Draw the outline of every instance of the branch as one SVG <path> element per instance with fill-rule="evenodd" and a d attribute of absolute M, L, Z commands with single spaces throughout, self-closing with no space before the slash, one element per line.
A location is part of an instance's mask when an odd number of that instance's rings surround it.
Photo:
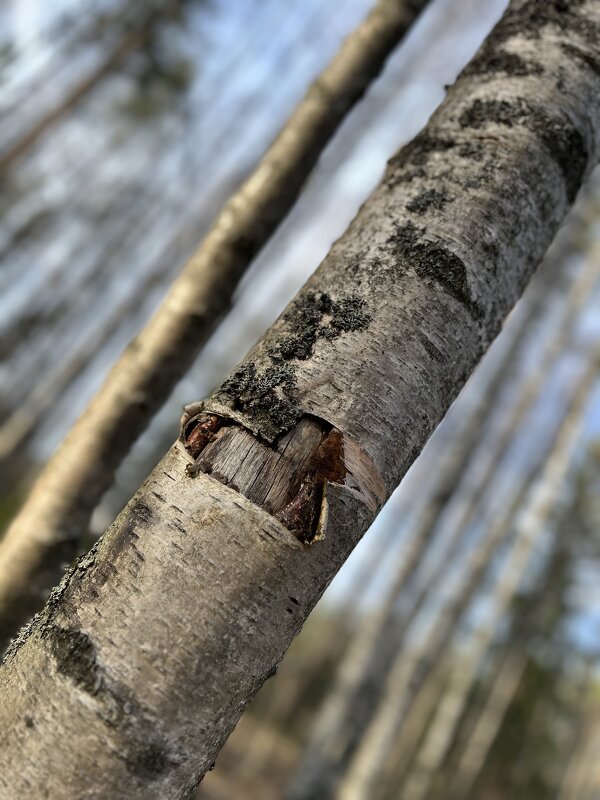
<path fill-rule="evenodd" d="M 349 36 L 332 62 L 316 80 L 255 171 L 221 212 L 207 238 L 179 276 L 157 313 L 123 353 L 96 396 L 39 477 L 28 500 L 0 545 L 0 646 L 41 606 L 45 591 L 61 578 L 63 564 L 73 559 L 92 512 L 105 491 L 110 487 L 115 469 L 191 363 L 231 303 L 233 292 L 247 267 L 291 209 L 318 158 L 348 112 L 379 73 L 390 53 L 407 31 L 427 0 L 379 0 L 364 22 Z"/>
<path fill-rule="evenodd" d="M 210 765 L 248 702 L 275 667 L 311 609 L 424 444 L 495 335 L 541 259 L 600 152 L 600 70 L 595 42 L 600 30 L 600 5 L 596 0 L 544 5 L 516 0 L 482 51 L 456 84 L 423 133 L 391 160 L 383 181 L 295 301 L 199 413 L 185 418 L 183 433 L 95 548 L 74 567 L 41 613 L 12 646 L 0 674 L 0 785 L 8 796 L 25 796 L 38 789 L 68 799 L 94 793 L 113 798 L 187 798 Z"/>

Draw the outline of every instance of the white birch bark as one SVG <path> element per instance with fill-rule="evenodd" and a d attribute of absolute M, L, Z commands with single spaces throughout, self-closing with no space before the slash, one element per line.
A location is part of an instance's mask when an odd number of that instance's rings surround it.
<path fill-rule="evenodd" d="M 206 406 L 209 416 L 185 425 L 186 445 L 199 449 L 198 431 L 207 430 L 206 445 L 190 474 L 191 458 L 181 442 L 175 444 L 99 543 L 67 576 L 44 610 L 11 647 L 0 672 L 0 798 L 24 797 L 42 792 L 61 798 L 178 798 L 190 796 L 248 702 L 274 667 L 326 586 L 411 463 L 488 346 L 543 255 L 600 151 L 600 71 L 594 42 L 600 28 L 600 4 L 595 0 L 554 5 L 542 14 L 537 3 L 516 0 L 477 60 L 465 71 L 423 133 L 391 162 L 383 181 L 297 299 Z M 209 434 L 215 418 L 223 431 Z"/>

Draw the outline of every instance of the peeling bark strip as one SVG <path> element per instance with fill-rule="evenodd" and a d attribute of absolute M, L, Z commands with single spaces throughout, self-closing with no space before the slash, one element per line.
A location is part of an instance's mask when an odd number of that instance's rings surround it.
<path fill-rule="evenodd" d="M 306 548 L 275 515 L 212 475 L 187 469 L 194 461 L 219 466 L 219 477 L 233 481 L 245 472 L 239 461 L 226 470 L 225 441 L 247 441 L 249 457 L 258 453 L 257 480 L 284 440 L 312 442 L 305 452 L 317 452 L 334 428 L 345 444 L 344 469 L 349 469 L 349 441 L 355 463 L 362 466 L 364 453 L 384 479 L 386 494 L 392 490 L 450 404 L 519 295 L 568 210 L 574 187 L 597 163 L 600 150 L 600 73 L 579 55 L 569 57 L 565 43 L 598 63 L 599 0 L 539 3 L 516 0 L 484 50 L 487 59 L 510 52 L 541 67 L 507 72 L 502 58 L 488 73 L 463 75 L 421 136 L 391 161 L 384 180 L 294 303 L 203 409 L 208 416 L 201 431 L 184 425 L 195 459 L 178 441 L 99 543 L 68 575 L 43 611 L 12 646 L 0 674 L 0 799 L 46 795 L 61 798 L 170 799 L 190 797 L 249 701 L 274 668 L 311 609 L 375 515 L 339 476 L 327 483 L 328 519 L 324 538 Z M 579 143 L 570 168 L 538 126 L 531 108 L 555 121 L 551 141 Z M 519 114 L 482 120 L 475 110 L 492 101 L 512 104 Z M 229 418 L 222 436 L 210 416 Z M 434 189 L 445 199 L 426 207 Z"/>
<path fill-rule="evenodd" d="M 154 317 L 128 347 L 94 398 L 38 479 L 26 503 L 0 544 L 0 651 L 17 628 L 41 607 L 45 592 L 61 578 L 63 563 L 71 561 L 87 528 L 92 511 L 111 484 L 116 469 L 214 330 L 216 324 L 230 306 L 232 296 L 241 276 L 292 207 L 317 160 L 345 117 L 378 75 L 387 58 L 425 6 L 427 0 L 379 0 L 364 21 L 346 40 L 333 60 L 312 85 L 253 174 L 223 209 L 201 247 L 188 263 Z M 332 309 L 332 332 L 345 313 L 343 305 Z"/>

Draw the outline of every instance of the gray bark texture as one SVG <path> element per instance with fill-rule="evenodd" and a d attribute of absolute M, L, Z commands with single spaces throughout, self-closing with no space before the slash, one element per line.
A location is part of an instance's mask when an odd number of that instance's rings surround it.
<path fill-rule="evenodd" d="M 101 388 L 37 480 L 26 503 L 0 543 L 0 648 L 42 606 L 47 590 L 61 579 L 64 564 L 73 558 L 95 507 L 112 482 L 114 472 L 215 328 L 218 321 L 229 308 L 235 290 L 247 267 L 291 209 L 317 160 L 345 117 L 377 76 L 388 57 L 426 4 L 426 0 L 379 0 L 364 21 L 345 41 L 337 55 L 313 84 L 263 158 L 259 166 L 223 209 L 205 240 L 178 277 L 156 314 L 118 360 Z"/>
<path fill-rule="evenodd" d="M 269 332 L 197 415 L 185 416 L 182 435 L 93 550 L 72 569 L 41 612 L 10 648 L 0 674 L 0 797 L 121 798 L 188 798 L 260 685 L 270 675 L 311 609 L 435 428 L 523 290 L 600 152 L 600 1 L 540 2 L 517 0 L 421 134 L 391 161 L 381 184 L 315 274 Z"/>

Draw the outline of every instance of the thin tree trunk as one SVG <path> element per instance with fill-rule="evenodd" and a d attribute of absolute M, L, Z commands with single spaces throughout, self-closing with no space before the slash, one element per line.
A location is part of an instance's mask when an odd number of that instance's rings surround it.
<path fill-rule="evenodd" d="M 73 557 L 78 539 L 86 532 L 91 512 L 112 480 L 113 472 L 198 352 L 230 304 L 235 287 L 255 254 L 261 249 L 292 206 L 317 159 L 343 119 L 382 68 L 388 55 L 402 38 L 426 1 L 402 2 L 380 0 L 365 20 L 347 40 L 328 68 L 316 80 L 256 170 L 225 207 L 204 242 L 178 278 L 158 312 L 124 352 L 96 396 L 39 477 L 28 500 L 0 545 L 0 645 L 40 606 L 42 594 L 60 578 L 62 564 Z"/>
<path fill-rule="evenodd" d="M 465 584 L 447 602 L 419 647 L 409 654 L 400 649 L 389 674 L 377 709 L 336 796 L 340 800 L 368 800 L 384 768 L 396 738 L 429 676 L 446 653 L 454 632 L 455 626 L 471 603 L 489 566 L 489 562 L 500 545 L 506 540 L 508 531 L 504 520 L 515 516 L 530 489 L 526 480 L 507 504 L 503 517 L 495 517 L 484 537 L 469 556 L 465 569 L 467 576 Z M 584 411 L 590 390 L 596 379 L 599 361 L 596 357 L 588 367 L 576 390 L 570 399 L 564 420 L 553 432 L 541 456 L 542 460 L 555 450 L 564 450 L 570 444 L 576 422 Z"/>
<path fill-rule="evenodd" d="M 464 800 L 469 798 L 487 756 L 505 717 L 507 711 L 519 688 L 527 663 L 527 653 L 520 648 L 508 652 L 497 675 L 486 703 L 474 728 L 467 747 L 459 764 L 456 781 L 452 783 L 452 796 Z"/>
<path fill-rule="evenodd" d="M 409 624 L 429 597 L 431 586 L 437 586 L 442 579 L 448 562 L 440 558 L 436 571 L 422 578 L 399 617 L 396 608 L 400 596 L 410 582 L 415 580 L 415 573 L 429 544 L 439 517 L 463 478 L 463 473 L 474 451 L 485 416 L 500 390 L 518 349 L 528 318 L 524 318 L 496 373 L 484 391 L 478 406 L 470 415 L 468 425 L 452 443 L 445 459 L 441 456 L 434 494 L 418 519 L 400 568 L 377 612 L 357 632 L 347 655 L 340 666 L 335 685 L 315 723 L 308 748 L 290 783 L 289 797 L 298 800 L 329 796 L 345 771 L 377 705 L 382 689 L 382 676 L 388 675 Z M 453 521 L 453 533 L 446 549 L 450 554 L 458 548 L 493 477 L 496 466 L 512 442 L 516 430 L 535 401 L 551 364 L 562 351 L 569 338 L 573 322 L 577 319 L 599 272 L 592 259 L 588 260 L 570 288 L 564 315 L 552 340 L 526 382 L 518 401 L 507 418 L 489 453 L 486 468 L 480 476 L 475 494 L 461 507 L 459 517 Z"/>
<path fill-rule="evenodd" d="M 152 28 L 153 20 L 149 20 L 138 30 L 130 31 L 122 37 L 118 43 L 93 71 L 74 86 L 64 98 L 52 109 L 36 122 L 23 134 L 0 154 L 0 172 L 4 173 L 26 154 L 47 131 L 59 120 L 70 111 L 98 84 L 117 67 L 130 54 L 144 45 Z"/>
<path fill-rule="evenodd" d="M 446 757 L 472 688 L 480 671 L 483 660 L 496 635 L 499 626 L 517 592 L 540 539 L 546 532 L 546 523 L 556 504 L 556 499 L 574 458 L 575 450 L 579 444 L 583 419 L 581 415 L 567 420 L 564 430 L 564 439 L 558 443 L 551 455 L 524 511 L 520 513 L 514 542 L 500 572 L 492 598 L 492 611 L 486 618 L 484 625 L 477 630 L 468 652 L 465 664 L 462 659 L 457 663 L 447 692 L 438 706 L 436 714 L 403 794 L 406 800 L 422 800 L 426 797 L 432 782 Z"/>
<path fill-rule="evenodd" d="M 182 435 L 94 549 L 73 568 L 42 612 L 11 647 L 0 674 L 0 786 L 7 798 L 42 790 L 66 800 L 84 795 L 147 800 L 188 797 L 255 693 L 277 663 L 313 606 L 416 456 L 485 351 L 543 255 L 600 151 L 600 69 L 590 37 L 600 30 L 600 5 L 596 0 L 557 7 L 553 15 L 541 14 L 538 3 L 516 0 L 478 58 L 455 85 L 423 133 L 391 161 L 383 181 L 307 285 L 251 353 L 204 406 L 205 413 L 185 420 Z"/>
<path fill-rule="evenodd" d="M 404 782 L 409 775 L 417 752 L 429 730 L 433 720 L 436 708 L 448 687 L 449 678 L 444 660 L 441 665 L 435 669 L 427 683 L 427 688 L 417 696 L 408 716 L 393 746 L 384 769 L 380 776 L 374 793 L 373 800 L 402 797 L 402 789 Z"/>
<path fill-rule="evenodd" d="M 597 717 L 592 716 L 586 721 L 582 735 L 578 736 L 577 748 L 569 764 L 557 800 L 585 800 L 586 780 L 593 766 L 597 766 L 600 753 L 600 737 Z M 591 800 L 598 797 L 598 793 L 589 795 Z M 582 714 L 588 713 L 586 709 L 581 709 Z M 596 792 L 600 789 L 600 785 L 596 785 Z"/>

